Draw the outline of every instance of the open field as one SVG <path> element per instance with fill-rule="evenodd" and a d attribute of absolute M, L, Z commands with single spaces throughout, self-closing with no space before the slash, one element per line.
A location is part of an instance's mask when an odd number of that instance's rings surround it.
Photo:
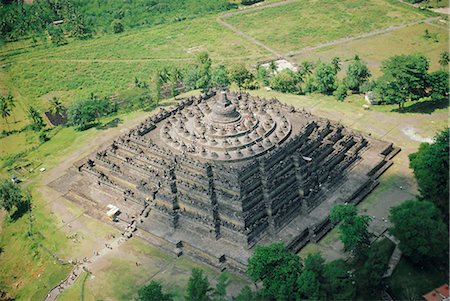
<path fill-rule="evenodd" d="M 348 63 L 355 55 L 359 55 L 367 64 L 373 76 L 379 76 L 381 73 L 379 69 L 383 61 L 394 55 L 417 53 L 421 53 L 427 56 L 430 61 L 430 69 L 435 70 L 439 69 L 439 54 L 447 50 L 449 39 L 447 30 L 434 27 L 425 23 L 406 27 L 398 30 L 387 33 L 332 46 L 325 47 L 301 54 L 295 60 L 299 63 L 302 61 L 315 61 L 320 60 L 325 61 L 329 61 L 334 57 L 340 57 L 343 63 L 342 70 L 346 70 Z M 426 29 L 431 33 L 436 33 L 439 42 L 432 41 L 431 39 L 426 39 L 422 36 Z"/>
<path fill-rule="evenodd" d="M 246 33 L 267 45 L 281 52 L 290 51 L 357 34 L 371 31 L 376 29 L 423 19 L 430 14 L 421 12 L 396 1 L 372 0 L 368 1 L 358 0 L 348 0 L 342 1 L 338 0 L 326 1 L 309 0 L 295 2 L 291 4 L 269 8 L 231 16 L 226 21 Z"/>

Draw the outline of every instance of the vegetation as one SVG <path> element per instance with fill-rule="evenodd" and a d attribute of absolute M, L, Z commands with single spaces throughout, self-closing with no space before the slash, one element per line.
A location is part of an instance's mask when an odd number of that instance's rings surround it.
<path fill-rule="evenodd" d="M 5 179 L 0 182 L 0 207 L 7 211 L 11 217 L 13 211 L 18 210 L 23 207 L 24 199 L 20 187 L 16 184 L 10 180 Z"/>
<path fill-rule="evenodd" d="M 95 95 L 91 95 L 91 98 L 77 101 L 68 109 L 68 124 L 71 125 L 76 126 L 78 130 L 84 130 L 98 123 L 99 118 L 110 114 L 117 111 L 116 105 L 106 98 L 102 99 L 98 99 Z"/>
<path fill-rule="evenodd" d="M 410 168 L 412 168 L 419 187 L 421 198 L 426 199 L 434 203 L 440 211 L 442 215 L 448 223 L 449 217 L 448 219 L 449 206 L 448 202 L 449 188 L 449 130 L 448 128 L 438 133 L 435 137 L 435 142 L 431 144 L 425 143 L 421 144 L 417 152 L 409 155 L 410 163 Z"/>
<path fill-rule="evenodd" d="M 163 293 L 162 290 L 161 284 L 155 281 L 151 281 L 150 283 L 141 289 L 140 289 L 138 293 L 139 297 L 138 296 L 138 301 L 172 301 L 173 299 L 171 295 Z"/>
<path fill-rule="evenodd" d="M 366 63 L 362 60 L 356 55 L 353 61 L 348 65 L 345 78 L 344 80 L 345 84 L 349 89 L 357 92 L 361 92 L 361 86 L 368 81 L 371 76 L 371 74 Z"/>
<path fill-rule="evenodd" d="M 433 203 L 426 200 L 411 200 L 403 203 L 398 206 L 391 208 L 389 218 L 392 222 L 394 226 L 390 231 L 394 236 L 400 240 L 400 247 L 404 255 L 408 257 L 415 262 L 419 262 L 429 260 L 435 258 L 443 258 L 448 252 L 448 247 L 449 241 L 448 230 L 440 215 L 438 210 Z"/>
<path fill-rule="evenodd" d="M 344 245 L 344 250 L 353 254 L 359 257 L 365 256 L 370 244 L 370 234 L 368 230 L 368 224 L 370 220 L 370 217 L 363 215 L 357 215 L 357 208 L 353 205 L 346 205 L 337 205 L 333 207 L 330 213 L 330 217 L 331 221 L 336 223 L 339 222 L 340 237 Z"/>

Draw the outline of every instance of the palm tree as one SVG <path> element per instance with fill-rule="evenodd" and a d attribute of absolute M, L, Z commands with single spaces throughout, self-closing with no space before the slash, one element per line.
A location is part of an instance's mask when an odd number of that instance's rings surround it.
<path fill-rule="evenodd" d="M 305 78 L 309 76 L 313 73 L 313 68 L 314 66 L 312 62 L 308 61 L 303 61 L 300 66 L 299 74 L 303 81 L 305 81 Z"/>
<path fill-rule="evenodd" d="M 53 97 L 50 101 L 50 109 L 49 109 L 51 113 L 55 116 L 60 115 L 64 112 L 65 108 L 62 104 L 62 103 L 57 97 Z"/>
<path fill-rule="evenodd" d="M 3 119 L 4 119 L 7 125 L 9 131 L 9 128 L 8 117 L 11 116 L 11 109 L 5 97 L 1 96 L 0 97 L 0 114 L 2 118 Z"/>
<path fill-rule="evenodd" d="M 6 101 L 9 107 L 11 112 L 12 112 L 15 107 L 16 107 L 15 100 L 12 94 L 10 93 L 12 92 L 9 92 L 6 98 Z M 14 114 L 13 115 L 12 114 L 13 118 L 15 124 L 16 122 Z"/>
<path fill-rule="evenodd" d="M 32 106 L 29 106 L 27 113 L 27 114 L 29 118 L 32 122 L 32 126 L 34 130 L 40 130 L 43 126 L 44 124 L 41 116 L 40 115 L 39 111 Z"/>
<path fill-rule="evenodd" d="M 277 66 L 274 60 L 272 60 L 269 65 L 269 69 L 271 70 L 272 74 L 275 74 L 277 70 Z"/>
<path fill-rule="evenodd" d="M 449 52 L 447 51 L 445 51 L 440 54 L 439 65 L 444 69 L 448 66 L 450 58 Z"/>
<path fill-rule="evenodd" d="M 331 62 L 331 64 L 332 64 L 334 68 L 336 73 L 338 73 L 341 69 L 341 59 L 338 57 L 334 57 Z"/>

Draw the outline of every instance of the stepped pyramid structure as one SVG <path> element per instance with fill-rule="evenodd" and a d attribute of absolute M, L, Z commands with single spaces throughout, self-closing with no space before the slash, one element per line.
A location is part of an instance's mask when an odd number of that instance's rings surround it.
<path fill-rule="evenodd" d="M 179 255 L 186 254 L 218 267 L 244 272 L 254 245 L 282 242 L 293 251 L 297 251 L 309 241 L 318 241 L 332 226 L 328 217 L 330 208 L 337 203 L 357 203 L 378 184 L 377 177 L 392 164 L 391 159 L 398 151 L 392 144 L 377 140 L 346 128 L 341 125 L 281 103 L 276 99 L 267 100 L 244 93 L 218 91 L 181 101 L 175 108 L 168 110 L 162 109 L 137 127 L 116 139 L 75 166 L 72 171 L 52 184 L 55 189 L 63 190 L 68 198 L 84 206 L 88 213 L 103 218 L 107 205 L 111 204 L 120 209 L 119 221 L 131 222 L 135 219 L 139 235 L 150 242 Z"/>

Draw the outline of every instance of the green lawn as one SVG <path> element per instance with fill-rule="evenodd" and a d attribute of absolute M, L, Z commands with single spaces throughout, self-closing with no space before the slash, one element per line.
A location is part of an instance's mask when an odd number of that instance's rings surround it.
<path fill-rule="evenodd" d="M 430 61 L 430 69 L 435 70 L 439 69 L 439 55 L 448 49 L 448 31 L 431 26 L 427 24 L 418 24 L 387 33 L 332 46 L 324 47 L 301 55 L 295 60 L 299 63 L 302 61 L 329 61 L 334 57 L 340 57 L 343 63 L 342 68 L 342 73 L 346 70 L 347 66 L 356 54 L 367 62 L 371 72 L 375 77 L 381 74 L 379 69 L 383 61 L 394 55 L 417 53 L 421 53 L 427 56 Z M 436 34 L 438 38 L 438 42 L 425 39 L 423 35 L 426 28 L 431 33 Z"/>
<path fill-rule="evenodd" d="M 286 5 L 235 15 L 225 19 L 231 24 L 267 45 L 279 51 L 285 52 L 299 49 L 373 30 L 425 18 L 429 14 L 412 8 L 393 0 L 329 0 L 325 1 L 315 0 L 305 0 Z"/>

